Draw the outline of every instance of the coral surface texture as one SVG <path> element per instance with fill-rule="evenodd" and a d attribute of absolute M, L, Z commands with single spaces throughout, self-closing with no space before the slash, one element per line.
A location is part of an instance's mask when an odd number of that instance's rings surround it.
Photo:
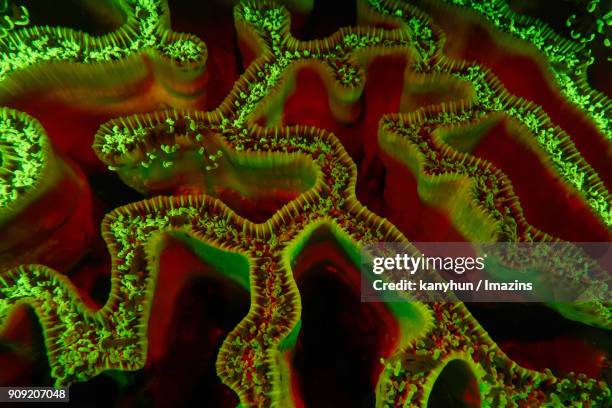
<path fill-rule="evenodd" d="M 398 292 L 396 299 L 363 300 L 364 260 L 379 243 L 393 243 L 418 256 L 422 243 L 598 244 L 610 250 L 612 231 L 612 2 L 599 0 L 0 0 L 0 387 L 55 387 L 69 390 L 71 406 L 130 407 L 435 407 L 612 407 L 612 313 L 610 265 L 596 268 L 562 267 L 538 270 L 537 279 L 563 293 L 589 293 L 581 300 L 466 301 L 453 292 L 441 300 L 416 292 Z M 433 279 L 446 280 L 441 272 L 431 271 Z"/>

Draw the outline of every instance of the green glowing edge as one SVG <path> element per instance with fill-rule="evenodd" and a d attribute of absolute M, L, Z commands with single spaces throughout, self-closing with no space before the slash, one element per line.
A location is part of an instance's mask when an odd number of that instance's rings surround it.
<path fill-rule="evenodd" d="M 355 174 L 354 166 L 338 143 L 332 139 L 331 145 L 323 142 L 323 134 L 310 130 L 296 128 L 298 129 L 287 129 L 286 132 L 294 132 L 298 134 L 302 132 L 312 132 L 307 138 L 308 142 L 301 138 L 287 138 L 287 135 L 268 133 L 268 137 L 275 137 L 274 144 L 280 143 L 281 147 L 285 142 L 284 149 L 291 147 L 298 149 L 303 149 L 307 152 L 324 152 L 324 154 L 316 158 L 321 165 L 326 161 L 326 157 L 335 157 L 345 161 L 345 169 L 340 171 L 338 175 L 350 175 L 340 180 L 339 184 L 334 183 L 330 193 L 325 189 L 319 189 L 318 186 L 329 186 L 329 173 L 324 172 L 325 183 L 318 183 L 314 191 L 303 194 L 300 199 L 287 205 L 268 222 L 261 227 L 256 228 L 244 222 L 241 230 L 231 226 L 232 217 L 221 217 L 220 220 L 225 220 L 225 223 L 219 224 L 221 230 L 215 229 L 216 240 L 224 237 L 251 236 L 256 231 L 255 236 L 266 238 L 268 228 L 275 226 L 282 230 L 274 236 L 284 236 L 288 233 L 290 238 L 294 233 L 289 231 L 303 230 L 302 226 L 313 220 L 304 219 L 305 214 L 313 213 L 309 216 L 316 217 L 333 215 L 335 221 L 345 229 L 352 239 L 358 242 L 393 240 L 404 240 L 396 230 L 383 220 L 368 212 L 351 197 L 354 192 Z M 270 401 L 271 395 L 266 392 L 258 392 L 249 387 L 253 387 L 250 382 L 237 382 L 242 377 L 236 377 L 234 373 L 228 370 L 227 363 L 220 369 L 225 370 L 219 373 L 227 384 L 233 385 L 235 389 L 241 390 L 241 398 L 245 404 L 250 404 L 253 400 L 262 405 Z M 160 223 L 153 218 L 138 219 L 135 224 L 124 218 L 120 222 L 127 223 L 124 227 L 116 226 L 112 233 L 107 231 L 104 238 L 116 235 L 119 240 L 123 237 L 124 242 L 130 242 L 130 238 L 122 231 L 127 227 L 128 232 L 132 227 L 137 227 L 136 232 L 130 234 L 139 239 L 145 238 L 143 229 L 139 234 L 137 225 L 141 223 L 147 228 L 152 229 L 163 227 L 168 220 Z M 571 388 L 574 384 L 569 380 L 556 381 L 550 374 L 538 374 L 536 378 L 541 378 L 546 380 L 544 384 L 539 381 L 532 382 L 538 386 L 547 387 L 551 381 L 556 384 L 559 392 L 568 393 L 564 398 L 573 398 L 574 393 Z M 227 122 L 220 121 L 218 128 L 229 133 L 228 140 L 239 140 L 244 150 L 251 150 L 253 146 L 257 146 L 258 140 L 245 140 L 240 129 L 235 133 L 227 126 Z M 117 256 L 116 248 L 116 241 L 112 240 L 108 241 L 114 260 L 113 264 L 114 270 L 130 270 L 123 260 L 129 261 L 134 258 L 134 253 L 129 251 L 124 253 L 125 256 Z M 153 212 L 159 215 L 160 206 L 173 202 L 158 199 L 141 203 L 139 207 L 134 205 L 126 207 L 134 210 L 140 214 Z M 236 339 L 235 332 L 248 328 L 247 333 L 254 329 L 256 334 L 259 329 L 252 324 L 252 320 L 261 317 L 256 313 L 250 313 L 230 335 L 223 346 Z M 470 321 L 471 317 L 463 305 L 455 305 L 447 311 L 441 314 L 447 313 L 454 323 Z M 189 202 L 192 198 L 177 198 L 182 204 L 190 206 L 181 210 L 171 216 L 184 220 L 186 215 L 195 217 L 202 216 L 201 212 L 193 214 L 193 206 L 197 207 L 197 201 Z M 427 345 L 427 338 L 413 342 L 415 347 L 426 355 L 432 348 Z M 477 342 L 493 343 L 480 329 L 475 331 L 468 336 L 475 336 Z M 236 350 L 222 348 L 222 351 L 229 351 L 224 355 L 220 354 L 218 362 L 226 355 L 233 356 L 240 355 L 240 350 L 246 350 L 244 346 L 238 345 Z M 290 327 L 282 330 L 285 334 L 278 334 L 274 336 L 272 344 L 268 346 L 272 349 L 291 331 Z M 525 398 L 525 394 L 513 389 L 513 384 L 506 394 L 512 398 Z M 609 398 L 609 390 L 604 385 L 598 384 L 601 394 L 593 398 Z M 264 386 L 259 391 L 266 391 L 268 388 L 260 373 L 253 372 L 258 376 L 258 380 L 253 382 Z M 305 213 L 300 207 L 304 202 L 314 206 L 313 211 Z M 593 381 L 589 380 L 585 385 L 592 391 L 598 390 Z M 293 316 L 297 322 L 297 316 L 294 309 L 284 310 L 289 317 Z M 281 229 L 288 220 L 293 220 L 292 229 Z M 338 205 L 346 206 L 347 211 L 345 216 L 335 206 Z M 442 310 L 450 306 L 442 305 L 433 305 L 434 310 Z M 354 218 L 366 222 L 362 225 L 354 224 L 350 219 Z M 10 306 L 1 308 L 3 317 L 7 315 Z M 444 321 L 439 321 L 437 328 L 448 327 Z M 412 385 L 420 384 L 417 376 L 414 381 L 410 380 Z M 489 349 L 500 353 L 493 344 Z M 501 368 L 488 365 L 486 370 Z M 286 270 L 280 277 L 290 277 Z M 411 378 L 412 374 L 404 373 L 404 378 Z M 521 373 L 527 376 L 530 372 L 524 369 Z M 257 343 L 249 342 L 250 346 L 268 343 Z M 443 351 L 436 349 L 436 353 L 443 353 Z M 267 327 L 284 327 L 280 326 L 270 325 Z M 131 276 L 126 282 L 135 279 Z M 230 359 L 225 359 L 225 362 L 230 363 Z M 252 285 L 254 291 L 258 286 Z M 513 366 L 512 371 L 519 370 Z M 232 133 L 239 137 L 231 137 Z M 120 214 L 119 209 L 114 215 Z M 325 152 L 335 152 L 333 155 Z M 252 306 L 251 311 L 257 311 Z M 438 358 L 444 357 L 438 354 Z M 558 398 L 553 395 L 551 398 Z M 252 300 L 257 297 L 252 296 Z M 260 301 L 265 300 L 256 298 Z"/>

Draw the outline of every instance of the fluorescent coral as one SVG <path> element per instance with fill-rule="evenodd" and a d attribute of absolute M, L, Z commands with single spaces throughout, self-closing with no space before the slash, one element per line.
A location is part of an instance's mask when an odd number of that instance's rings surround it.
<path fill-rule="evenodd" d="M 182 287 L 203 276 L 221 282 L 218 292 L 248 294 L 248 307 L 235 312 L 236 323 L 225 329 L 215 327 L 217 346 L 212 353 L 220 388 L 217 404 L 226 407 L 236 396 L 241 406 L 317 406 L 317 401 L 306 373 L 304 352 L 312 329 L 310 276 L 319 273 L 359 296 L 360 252 L 368 244 L 396 241 L 415 253 L 413 229 L 406 223 L 416 201 L 425 214 L 424 223 L 436 219 L 460 238 L 475 242 L 609 241 L 612 211 L 604 153 L 583 148 L 547 108 L 506 87 L 493 66 L 460 60 L 444 50 L 447 34 L 436 23 L 437 10 L 447 2 L 423 2 L 422 9 L 400 1 L 359 0 L 355 6 L 358 24 L 314 40 L 301 40 L 290 23 L 316 11 L 317 4 L 288 4 L 294 15 L 277 2 L 246 0 L 234 6 L 235 42 L 245 68 L 220 104 L 211 108 L 201 97 L 226 80 L 230 67 L 207 70 L 207 45 L 195 35 L 175 33 L 173 2 L 142 0 L 117 3 L 126 17 L 118 30 L 98 37 L 66 28 L 32 27 L 12 30 L 0 42 L 2 97 L 8 107 L 30 93 L 58 96 L 61 86 L 68 86 L 68 96 L 97 114 L 98 133 L 85 135 L 99 160 L 97 170 L 110 180 L 114 172 L 138 200 L 106 208 L 99 232 L 107 250 L 98 248 L 89 229 L 85 239 L 60 223 L 43 225 L 58 245 L 69 242 L 67 260 L 52 257 L 58 246 L 33 243 L 36 229 L 15 245 L 3 237 L 0 277 L 0 325 L 8 334 L 21 305 L 33 309 L 43 333 L 50 374 L 55 386 L 76 386 L 112 372 L 119 382 L 131 382 L 124 372 L 154 369 L 167 363 L 171 329 Z M 609 362 L 607 352 L 598 350 L 597 370 L 555 370 L 516 362 L 468 305 L 404 294 L 400 302 L 359 305 L 353 313 L 368 316 L 350 323 L 361 330 L 364 356 L 346 354 L 347 365 L 359 359 L 365 368 L 361 403 L 379 406 L 610 406 L 612 393 L 602 368 Z M 0 222 L 27 226 L 28 206 L 39 199 L 53 207 L 53 190 L 63 182 L 78 185 L 84 207 L 65 207 L 69 225 L 90 225 L 95 217 L 87 184 L 94 181 L 93 169 L 86 181 L 69 150 L 53 149 L 54 139 L 31 115 L 3 107 L 0 125 L 0 160 L 2 164 Z M 488 6 L 448 1 L 456 6 L 473 8 L 478 21 L 530 44 L 553 72 L 552 89 L 596 127 L 593 141 L 609 143 L 609 99 L 586 82 L 589 53 L 586 46 L 562 40 L 543 24 L 518 16 L 499 0 Z M 546 305 L 561 320 L 602 333 L 611 328 L 608 276 L 561 271 L 548 279 L 565 288 L 590 288 L 605 295 L 584 303 Z M 97 300 L 72 281 L 94 273 L 91 253 L 108 251 L 110 259 L 99 261 L 109 292 Z M 398 61 L 402 84 L 372 83 L 378 61 Z M 313 100 L 315 121 L 299 103 L 305 71 L 314 73 Z M 397 99 L 370 123 L 367 111 L 380 92 L 386 101 Z M 339 390 L 332 403 L 351 406 L 351 390 Z M 146 90 L 121 90 L 142 82 L 151 86 Z M 502 161 L 498 153 L 521 155 L 513 161 Z M 154 101 L 143 110 L 138 103 L 150 95 Z M 562 216 L 569 220 L 567 229 L 553 221 Z M 201 340 L 215 335 L 212 331 L 194 335 Z M 339 295 L 320 302 L 342 303 Z M 152 398 L 153 406 L 169 402 Z M 91 78 L 99 73 L 102 85 Z"/>

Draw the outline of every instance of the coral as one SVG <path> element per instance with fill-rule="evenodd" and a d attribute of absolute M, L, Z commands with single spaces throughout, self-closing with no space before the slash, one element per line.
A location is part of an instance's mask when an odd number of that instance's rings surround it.
<path fill-rule="evenodd" d="M 45 27 L 24 28 L 13 31 L 3 39 L 0 48 L 2 52 L 1 74 L 0 78 L 4 79 L 16 71 L 44 61 L 65 61 L 83 63 L 96 63 L 126 58 L 144 51 L 155 53 L 168 63 L 184 70 L 203 65 L 206 57 L 206 48 L 197 38 L 187 35 L 174 33 L 169 30 L 168 12 L 167 5 L 162 2 L 144 0 L 123 2 L 123 12 L 127 15 L 126 23 L 117 31 L 101 37 L 94 37 L 74 30 Z"/>
<path fill-rule="evenodd" d="M 502 111 L 522 123 L 535 135 L 535 139 L 547 154 L 560 176 L 571 186 L 580 192 L 594 210 L 608 227 L 611 221 L 610 195 L 599 176 L 581 156 L 568 135 L 557 126 L 555 126 L 540 108 L 508 94 L 498 80 L 485 69 L 477 65 L 459 64 L 453 61 L 448 61 L 443 57 L 434 57 L 432 61 L 426 61 L 430 55 L 439 55 L 444 42 L 444 33 L 428 34 L 423 36 L 423 42 L 428 42 L 428 52 L 419 56 L 425 61 L 415 67 L 415 72 L 427 74 L 447 73 L 470 83 L 474 91 L 473 101 L 468 101 L 475 111 L 484 114 L 497 111 Z M 393 5 L 384 3 L 374 2 L 372 6 L 386 16 L 402 16 L 407 14 L 408 6 Z M 598 103 L 585 102 L 585 106 L 594 107 L 600 106 L 608 108 L 609 101 Z M 454 119 L 444 117 L 441 121 L 454 122 Z M 608 135 L 609 131 L 603 128 L 604 135 Z M 587 179 L 594 184 L 585 185 Z"/>
<path fill-rule="evenodd" d="M 297 259 L 323 232 L 341 247 L 351 264 L 359 265 L 360 251 L 369 244 L 394 241 L 417 253 L 401 230 L 362 204 L 357 197 L 358 167 L 334 133 L 304 125 L 282 126 L 284 106 L 298 71 L 310 67 L 322 78 L 334 120 L 348 124 L 357 122 L 370 62 L 378 56 L 399 55 L 407 61 L 406 75 L 421 82 L 405 86 L 403 104 L 415 110 L 387 114 L 380 118 L 378 140 L 381 152 L 400 161 L 417 179 L 420 199 L 448 213 L 455 228 L 471 241 L 556 242 L 560 239 L 528 223 L 508 175 L 467 147 L 453 144 L 453 132 L 466 132 L 463 144 L 478 144 L 480 128 L 495 120 L 507 120 L 515 127 L 517 144 L 534 153 L 546 171 L 558 177 L 563 188 L 576 194 L 591 223 L 608 235 L 612 219 L 609 194 L 603 182 L 566 133 L 539 107 L 507 92 L 492 72 L 474 63 L 453 60 L 443 54 L 444 34 L 420 9 L 398 2 L 365 0 L 358 3 L 362 24 L 386 23 L 396 28 L 364 27 L 344 28 L 327 38 L 303 42 L 290 34 L 289 12 L 271 1 L 245 1 L 235 7 L 234 16 L 241 46 L 255 56 L 224 101 L 216 110 L 166 109 L 114 119 L 101 126 L 92 145 L 98 157 L 128 185 L 151 198 L 117 208 L 105 216 L 101 231 L 112 259 L 110 295 L 99 309 L 69 279 L 47 265 L 22 265 L 0 272 L 0 328 L 19 305 L 29 305 L 36 313 L 43 330 L 52 375 L 59 386 L 87 380 L 107 370 L 138 370 L 151 355 L 151 313 L 156 297 L 167 288 L 159 286 L 161 257 L 173 239 L 189 244 L 216 273 L 250 291 L 249 312 L 223 341 L 216 362 L 217 375 L 238 394 L 242 406 L 292 406 L 301 403 L 291 359 L 300 332 L 303 300 L 297 282 Z M 580 374 L 556 375 L 520 367 L 504 353 L 462 302 L 441 302 L 404 294 L 401 302 L 381 305 L 398 329 L 390 351 L 380 350 L 380 374 L 374 382 L 377 406 L 427 406 L 437 398 L 435 390 L 450 375 L 460 384 L 458 399 L 471 406 L 609 406 L 612 396 L 608 383 Z M 10 33 L 0 54 L 5 60 L 4 77 L 41 61 L 57 60 L 84 63 L 127 59 L 140 52 L 153 53 L 162 77 L 172 76 L 167 67 L 185 72 L 191 81 L 203 66 L 206 47 L 196 38 L 170 32 L 165 2 L 143 1 L 126 3 L 127 23 L 119 32 L 95 39 L 66 30 L 33 28 Z M 1 150 L 2 163 L 31 156 L 27 161 L 28 177 L 11 172 L 0 199 L 25 206 L 51 164 L 52 153 L 43 131 L 31 117 L 4 109 L 3 143 L 8 140 L 11 151 Z M 549 278 L 567 287 L 585 286 L 602 296 L 589 303 L 550 306 L 567 318 L 609 330 L 611 313 L 605 296 L 609 279 L 599 275 L 573 275 L 564 271 Z M 558 50 L 535 43 L 550 62 L 566 97 L 591 116 L 607 136 L 606 104 L 589 103 L 575 95 L 597 96 L 585 85 L 570 93 L 568 84 L 584 83 L 583 56 L 575 45 L 562 66 L 557 60 Z M 523 22 L 497 3 L 478 11 L 524 40 L 533 41 Z M 444 92 L 449 87 L 456 96 L 433 105 L 409 94 Z M 256 215 L 243 201 L 260 208 L 267 196 L 275 196 L 271 211 Z M 228 200 L 227 191 L 235 192 L 242 200 Z"/>
<path fill-rule="evenodd" d="M 0 132 L 2 136 L 0 147 L 0 161 L 2 165 L 0 184 L 0 230 L 5 237 L 0 246 L 0 265 L 5 268 L 25 263 L 40 262 L 57 267 L 69 265 L 79 259 L 86 248 L 93 229 L 90 217 L 86 216 L 92 204 L 89 189 L 80 171 L 56 155 L 45 132 L 37 121 L 27 114 L 4 108 L 0 112 Z M 64 201 L 64 205 L 56 207 L 54 211 L 46 211 L 45 217 L 40 217 L 38 213 L 47 206 Z M 74 201 L 70 204 L 64 194 L 69 194 Z"/>
<path fill-rule="evenodd" d="M 0 37 L 4 37 L 12 30 L 16 27 L 28 25 L 29 23 L 29 13 L 26 7 L 22 5 L 18 6 L 14 4 L 9 0 L 3 0 L 0 4 L 0 13 L 3 19 L 0 30 Z"/>
<path fill-rule="evenodd" d="M 2 144 L 2 165 L 3 169 L 2 186 L 2 193 L 0 197 L 0 203 L 2 207 L 2 222 L 6 221 L 11 211 L 16 211 L 15 207 L 23 206 L 33 199 L 29 197 L 38 194 L 36 190 L 44 187 L 41 181 L 44 175 L 52 172 L 54 158 L 48 141 L 38 123 L 25 115 L 5 108 L 2 112 L 2 119 L 0 123 L 0 131 L 3 135 Z"/>
<path fill-rule="evenodd" d="M 587 81 L 587 67 L 593 63 L 592 51 L 581 41 L 575 41 L 581 38 L 576 32 L 572 41 L 563 39 L 545 24 L 537 20 L 513 12 L 506 2 L 499 0 L 483 4 L 474 1 L 452 0 L 447 2 L 455 6 L 469 9 L 484 16 L 488 22 L 503 31 L 525 41 L 536 48 L 545 56 L 556 81 L 565 97 L 589 115 L 608 139 L 612 136 L 612 131 L 610 127 L 610 104 L 605 95 L 591 88 Z M 590 2 L 589 7 L 596 8 L 598 2 Z M 605 22 L 601 20 L 597 24 L 604 26 Z"/>
<path fill-rule="evenodd" d="M 14 270 L 6 276 L 4 290 L 5 314 L 14 302 L 32 300 L 43 322 L 50 322 L 51 327 L 63 326 L 59 337 L 49 336 L 46 341 L 53 352 L 50 356 L 59 384 L 87 378 L 106 368 L 132 369 L 143 365 L 147 338 L 143 331 L 155 283 L 155 266 L 159 246 L 149 237 L 159 232 L 182 233 L 203 241 L 218 251 L 241 253 L 248 261 L 252 304 L 250 313 L 225 340 L 218 359 L 218 374 L 239 393 L 243 402 L 260 406 L 279 405 L 289 397 L 288 385 L 279 373 L 283 369 L 276 364 L 279 344 L 291 333 L 299 318 L 300 303 L 289 266 L 298 242 L 317 224 L 331 223 L 337 234 L 346 236 L 356 254 L 358 246 L 369 242 L 402 241 L 401 234 L 385 221 L 370 213 L 351 196 L 355 175 L 354 166 L 334 137 L 316 130 L 288 128 L 283 131 L 263 131 L 241 138 L 247 152 L 263 137 L 270 140 L 270 150 L 308 154 L 321 170 L 316 186 L 284 207 L 264 224 L 254 224 L 235 215 L 217 201 L 192 197 L 158 198 L 121 208 L 105 218 L 103 232 L 113 256 L 113 287 L 107 304 L 98 311 L 87 310 L 72 294 L 69 283 L 60 281 L 54 273 L 44 268 Z M 381 380 L 381 401 L 415 403 L 426 400 L 433 379 L 447 362 L 462 357 L 478 366 L 483 398 L 494 403 L 498 401 L 571 401 L 578 394 L 570 379 L 559 380 L 551 375 L 530 372 L 510 363 L 460 304 L 435 304 L 431 307 L 415 301 L 407 304 L 413 316 L 410 327 L 421 327 L 393 358 L 416 362 L 395 367 L 391 362 Z M 583 379 L 592 399 L 605 398 L 609 391 L 592 380 Z M 66 346 L 65 336 L 70 336 L 77 329 L 84 334 L 77 352 Z M 204 117 L 196 128 L 220 128 L 220 123 L 208 123 Z M 135 300 L 138 308 L 126 308 Z M 73 312 L 63 312 L 60 303 Z M 439 338 L 438 347 L 430 347 Z"/>

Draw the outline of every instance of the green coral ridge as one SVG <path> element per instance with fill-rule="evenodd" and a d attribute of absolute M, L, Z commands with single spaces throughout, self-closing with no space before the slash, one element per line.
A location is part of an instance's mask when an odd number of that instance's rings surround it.
<path fill-rule="evenodd" d="M 38 121 L 23 113 L 3 107 L 0 111 L 0 225 L 21 208 L 26 205 L 45 188 L 44 181 L 49 181 L 44 178 L 50 174 L 54 160 L 52 149 L 44 131 Z"/>
<path fill-rule="evenodd" d="M 580 193 L 593 211 L 608 227 L 612 226 L 612 198 L 597 173 L 583 158 L 567 134 L 552 123 L 546 114 L 540 107 L 508 94 L 500 83 L 488 70 L 477 65 L 469 65 L 463 62 L 449 61 L 438 52 L 443 48 L 444 34 L 436 30 L 430 30 L 438 33 L 437 37 L 428 37 L 428 41 L 435 45 L 438 53 L 433 53 L 434 58 L 428 58 L 431 54 L 421 55 L 422 59 L 414 68 L 417 73 L 432 74 L 447 73 L 469 82 L 474 89 L 475 100 L 471 101 L 473 108 L 484 114 L 494 111 L 503 111 L 523 124 L 531 131 L 544 152 L 548 155 L 553 166 L 566 183 Z M 410 24 L 411 19 L 406 17 L 414 14 L 411 6 L 384 1 L 366 0 L 376 11 L 386 16 L 401 17 L 406 24 Z M 606 124 L 609 113 L 609 103 L 587 98 L 584 103 L 585 113 L 602 106 L 606 108 L 597 115 L 605 117 Z M 487 7 L 492 3 L 501 3 L 497 0 L 482 7 Z M 610 134 L 609 130 L 603 129 L 604 134 Z"/>
<path fill-rule="evenodd" d="M 587 113 L 607 139 L 612 139 L 612 123 L 610 119 L 612 112 L 612 106 L 608 98 L 603 94 L 591 88 L 586 80 L 588 67 L 594 62 L 588 45 L 580 41 L 575 42 L 564 39 L 539 20 L 520 15 L 512 11 L 505 0 L 496 0 L 484 2 L 475 0 L 442 0 L 443 2 L 475 11 L 486 18 L 487 22 L 493 25 L 499 29 L 525 41 L 536 48 L 546 57 L 555 80 L 564 96 L 583 111 Z M 600 19 L 598 23 L 602 31 L 610 23 Z M 588 6 L 595 8 L 598 2 L 592 1 Z M 575 36 L 580 37 L 576 32 Z"/>
<path fill-rule="evenodd" d="M 105 217 L 102 230 L 112 257 L 111 295 L 100 310 L 90 309 L 67 279 L 43 266 L 23 266 L 0 274 L 0 326 L 17 304 L 29 304 L 36 311 L 43 327 L 52 373 L 59 386 L 84 381 L 107 369 L 135 370 L 144 366 L 147 353 L 147 327 L 164 240 L 174 236 L 244 258 L 249 268 L 237 280 L 249 283 L 251 306 L 248 314 L 226 338 L 217 358 L 217 371 L 223 382 L 237 392 L 243 406 L 293 406 L 290 372 L 283 354 L 291 347 L 300 323 L 301 300 L 290 265 L 308 236 L 318 227 L 328 227 L 349 253 L 358 253 L 363 245 L 384 242 L 410 243 L 395 227 L 360 204 L 355 197 L 357 168 L 335 136 L 322 130 L 301 126 L 265 129 L 251 122 L 283 96 L 284 85 L 304 60 L 321 67 L 331 99 L 351 104 L 362 94 L 366 73 L 356 55 L 375 54 L 391 49 L 413 50 L 414 70 L 425 74 L 448 73 L 473 84 L 475 98 L 445 109 L 429 108 L 408 116 L 390 115 L 381 120 L 381 145 L 388 150 L 396 142 L 400 156 L 410 148 L 423 166 L 413 170 L 423 179 L 428 174 L 468 178 L 474 187 L 458 197 L 467 210 L 466 224 L 485 221 L 483 229 L 491 238 L 522 240 L 544 240 L 550 238 L 527 225 L 512 201 L 517 201 L 503 175 L 482 160 L 453 152 L 430 134 L 434 127 L 444 124 L 471 124 L 501 110 L 525 124 L 554 165 L 554 154 L 587 173 L 579 184 L 555 165 L 563 179 L 587 197 L 586 188 L 595 190 L 597 200 L 610 198 L 562 131 L 552 126 L 541 111 L 509 96 L 488 72 L 472 65 L 447 63 L 441 54 L 439 31 L 417 9 L 373 2 L 378 10 L 403 19 L 406 30 L 344 29 L 327 39 L 302 43 L 289 35 L 288 12 L 268 1 L 251 1 L 238 6 L 235 13 L 239 34 L 259 47 L 259 55 L 222 104 L 214 112 L 166 111 L 114 120 L 101 127 L 93 145 L 99 157 L 115 170 L 134 165 L 144 167 L 168 161 L 170 155 L 209 149 L 208 138 L 218 135 L 223 145 L 220 150 L 236 157 L 262 154 L 262 158 L 298 156 L 315 166 L 316 180 L 312 187 L 285 205 L 264 223 L 257 224 L 239 217 L 219 201 L 206 196 L 159 197 L 116 209 Z M 402 329 L 401 341 L 392 354 L 382 361 L 385 367 L 377 385 L 377 406 L 426 406 L 435 381 L 446 365 L 462 360 L 475 376 L 483 406 L 611 406 L 612 392 L 606 383 L 575 374 L 559 379 L 549 371 L 537 372 L 519 367 L 500 350 L 462 303 L 425 303 L 423 298 L 406 298 L 404 313 L 393 311 Z M 608 328 L 610 316 L 605 306 L 582 309 L 578 304 L 571 314 Z M 213 258 L 207 259 L 221 274 L 229 274 Z M 435 200 L 436 186 L 432 182 L 427 190 Z M 602 210 L 592 206 L 603 219 Z M 466 228 L 467 235 L 478 229 Z"/>
<path fill-rule="evenodd" d="M 474 109 L 484 114 L 502 110 L 527 126 L 542 149 L 548 155 L 553 166 L 566 183 L 580 193 L 596 215 L 608 226 L 612 226 L 612 216 L 611 197 L 598 175 L 579 153 L 565 132 L 550 122 L 546 114 L 538 107 L 508 94 L 493 76 L 484 68 L 448 62 L 438 53 L 442 46 L 441 34 L 434 28 L 425 28 L 432 24 L 425 16 L 407 6 L 389 9 L 387 4 L 376 3 L 376 10 L 396 17 L 400 9 L 410 33 L 416 33 L 415 40 L 401 31 L 382 32 L 384 30 L 343 29 L 332 37 L 316 42 L 302 43 L 290 36 L 288 15 L 285 10 L 264 5 L 252 6 L 248 3 L 237 7 L 235 12 L 238 28 L 243 22 L 250 23 L 248 27 L 257 34 L 267 50 L 266 55 L 275 57 L 265 59 L 265 63 L 252 66 L 234 89 L 232 96 L 225 101 L 223 111 L 230 110 L 235 113 L 225 118 L 225 124 L 240 128 L 257 110 L 258 105 L 268 95 L 277 91 L 285 79 L 287 71 L 294 68 L 298 61 L 322 61 L 328 64 L 341 64 L 347 70 L 356 70 L 357 61 L 349 57 L 365 48 L 409 46 L 417 52 L 414 71 L 425 74 L 447 73 L 470 82 L 475 92 Z M 99 148 L 104 154 L 116 150 L 121 151 L 140 137 L 143 130 L 139 127 L 126 134 L 125 128 L 106 135 Z M 344 81 L 334 76 L 335 84 L 327 86 L 349 100 L 355 100 L 364 88 L 361 74 L 354 79 L 359 86 L 351 84 L 347 87 Z"/>
<path fill-rule="evenodd" d="M 470 107 L 473 115 L 484 117 L 493 112 L 501 112 L 523 124 L 530 131 L 538 145 L 547 155 L 550 162 L 557 172 L 572 188 L 581 193 L 588 204 L 600 218 L 607 227 L 612 226 L 612 198 L 598 175 L 578 153 L 569 136 L 551 123 L 542 110 L 538 107 L 525 103 L 519 99 L 508 96 L 499 91 L 499 86 L 489 73 L 476 66 L 467 65 L 463 67 L 454 66 L 448 70 L 441 70 L 470 83 L 474 89 L 475 99 Z M 465 116 L 447 113 L 437 120 L 441 123 L 452 124 L 465 120 Z"/>
<path fill-rule="evenodd" d="M 160 207 L 158 213 L 135 217 L 127 216 L 130 208 L 125 208 L 106 218 L 103 229 L 114 259 L 113 285 L 109 300 L 104 307 L 98 310 L 92 310 L 76 295 L 77 291 L 68 279 L 43 266 L 20 267 L 0 276 L 0 317 L 5 318 L 10 308 L 18 302 L 30 304 L 37 312 L 45 332 L 45 338 L 53 376 L 57 379 L 56 384 L 63 385 L 86 380 L 107 369 L 136 369 L 141 367 L 146 357 L 146 323 L 155 283 L 155 272 L 130 270 L 145 265 L 145 261 L 134 256 L 136 250 L 142 251 L 142 245 L 153 232 L 172 228 L 177 220 L 196 216 L 195 202 L 186 201 L 184 207 L 162 209 L 164 200 L 149 203 Z M 210 219 L 206 217 L 201 218 L 203 225 L 211 225 L 216 218 L 211 214 Z M 202 202 L 203 209 L 207 207 L 207 202 Z"/>
<path fill-rule="evenodd" d="M 264 138 L 269 141 L 268 151 L 272 153 L 290 153 L 308 156 L 320 170 L 320 177 L 315 186 L 287 205 L 264 224 L 255 224 L 236 216 L 216 199 L 190 197 L 157 198 L 120 208 L 104 218 L 103 232 L 113 258 L 112 287 L 108 303 L 98 311 L 84 308 L 66 279 L 43 267 L 22 267 L 3 275 L 1 316 L 6 317 L 15 303 L 33 304 L 44 326 L 53 370 L 59 385 L 85 379 L 108 368 L 135 369 L 143 366 L 146 353 L 146 323 L 155 286 L 159 246 L 151 244 L 154 236 L 169 233 L 182 233 L 222 250 L 241 254 L 249 260 L 252 305 L 249 313 L 224 341 L 216 364 L 220 377 L 239 394 L 243 404 L 250 406 L 281 406 L 290 396 L 290 380 L 280 375 L 277 356 L 285 338 L 291 335 L 299 320 L 301 306 L 290 264 L 306 234 L 318 225 L 329 225 L 355 253 L 362 244 L 389 241 L 406 242 L 405 238 L 389 223 L 371 213 L 354 198 L 356 168 L 334 135 L 312 128 L 295 127 L 282 129 L 259 129 L 239 138 L 247 155 Z M 457 354 L 464 355 L 477 369 L 483 400 L 497 402 L 579 403 L 585 398 L 604 404 L 610 399 L 610 390 L 602 383 L 581 377 L 579 382 L 522 369 L 508 360 L 461 304 L 440 303 L 429 306 L 414 300 L 407 304 L 416 333 L 412 331 L 389 361 L 405 361 L 398 370 L 385 370 L 380 382 L 379 402 L 383 405 L 425 405 L 438 369 Z M 189 112 L 182 115 L 197 119 L 195 129 L 221 131 L 221 119 L 219 115 Z M 197 141 L 198 131 L 188 132 L 184 149 L 196 149 L 204 143 Z M 151 133 L 166 130 L 166 119 L 158 117 L 152 121 Z M 235 148 L 227 133 L 226 143 Z"/>
<path fill-rule="evenodd" d="M 206 57 L 206 47 L 196 36 L 175 33 L 170 30 L 168 5 L 163 0 L 129 0 L 118 3 L 127 17 L 126 23 L 116 31 L 100 37 L 93 36 L 66 28 L 46 27 L 33 27 L 14 30 L 5 37 L 0 39 L 0 80 L 4 80 L 16 71 L 25 69 L 41 62 L 66 62 L 91 64 L 121 60 L 143 52 L 153 52 L 180 69 L 189 70 L 203 68 Z"/>
<path fill-rule="evenodd" d="M 528 224 L 524 217 L 518 198 L 513 191 L 510 182 L 505 174 L 488 163 L 476 157 L 461 153 L 453 148 L 444 141 L 443 132 L 457 125 L 482 121 L 485 116 L 464 107 L 458 106 L 442 110 L 437 107 L 420 110 L 410 114 L 388 115 L 383 118 L 380 125 L 380 145 L 387 153 L 405 163 L 417 177 L 419 185 L 418 191 L 423 200 L 448 210 L 453 222 L 464 236 L 475 242 L 556 242 L 553 237 Z M 612 328 L 612 315 L 607 303 L 608 279 L 606 272 L 597 271 L 590 275 L 580 274 L 574 264 L 551 269 L 549 279 L 554 285 L 577 293 L 587 281 L 599 295 L 592 297 L 594 301 L 584 304 L 560 305 L 550 305 L 569 318 L 605 328 Z M 454 211 L 459 207 L 463 211 Z"/>

